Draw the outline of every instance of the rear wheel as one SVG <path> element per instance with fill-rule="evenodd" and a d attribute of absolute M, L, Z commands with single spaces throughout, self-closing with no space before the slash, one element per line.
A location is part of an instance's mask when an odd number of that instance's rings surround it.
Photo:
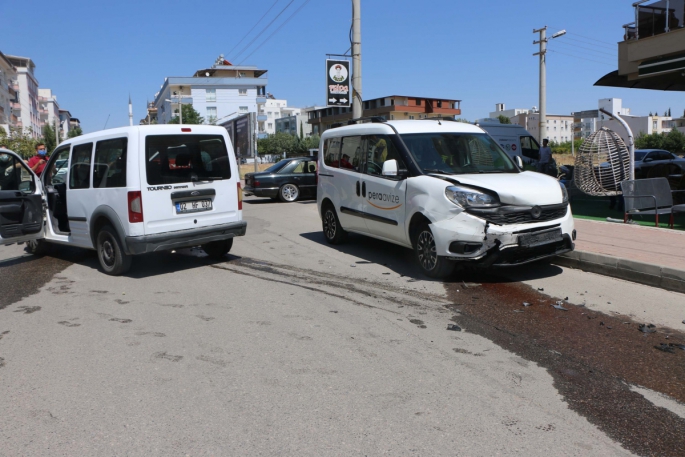
<path fill-rule="evenodd" d="M 202 245 L 202 248 L 209 257 L 215 259 L 221 259 L 231 250 L 233 242 L 233 238 L 212 242 Z"/>
<path fill-rule="evenodd" d="M 415 252 L 418 262 L 424 274 L 432 278 L 441 279 L 450 275 L 454 270 L 455 264 L 443 256 L 438 256 L 434 237 L 428 224 L 424 223 L 418 230 L 414 244 Z"/>
<path fill-rule="evenodd" d="M 109 275 L 116 276 L 124 274 L 130 269 L 132 262 L 132 256 L 125 254 L 120 241 L 116 232 L 111 226 L 105 225 L 100 230 L 97 236 L 97 252 L 100 265 L 105 273 Z"/>
<path fill-rule="evenodd" d="M 286 202 L 294 202 L 298 199 L 299 195 L 299 189 L 296 185 L 288 183 L 280 187 L 279 193 L 279 197 L 281 201 Z"/>
<path fill-rule="evenodd" d="M 336 212 L 334 208 L 330 203 L 325 208 L 323 212 L 322 220 L 323 232 L 327 242 L 330 244 L 339 244 L 345 241 L 348 233 L 342 228 Z"/>
<path fill-rule="evenodd" d="M 49 250 L 49 246 L 47 242 L 41 238 L 37 240 L 26 241 L 26 251 L 36 256 L 42 256 L 46 254 Z"/>

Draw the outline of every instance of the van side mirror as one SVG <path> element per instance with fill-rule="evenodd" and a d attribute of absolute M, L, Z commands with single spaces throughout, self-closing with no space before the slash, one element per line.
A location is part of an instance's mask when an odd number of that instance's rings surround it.
<path fill-rule="evenodd" d="M 524 164 L 523 166 L 523 162 L 521 156 L 517 156 L 519 155 L 515 156 L 515 160 L 516 164 L 519 168 L 519 169 L 523 170 Z"/>
<path fill-rule="evenodd" d="M 382 175 L 385 176 L 397 176 L 398 172 L 398 170 L 397 161 L 393 159 L 389 160 L 387 160 L 383 163 L 382 170 Z"/>

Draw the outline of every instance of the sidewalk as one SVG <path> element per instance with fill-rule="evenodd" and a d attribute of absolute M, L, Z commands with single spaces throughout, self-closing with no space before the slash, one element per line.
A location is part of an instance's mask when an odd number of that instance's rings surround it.
<path fill-rule="evenodd" d="M 637 282 L 679 292 L 685 292 L 685 232 L 659 228 L 616 223 L 594 221 L 575 218 L 575 227 L 577 231 L 576 250 L 553 260 L 557 264 Z"/>

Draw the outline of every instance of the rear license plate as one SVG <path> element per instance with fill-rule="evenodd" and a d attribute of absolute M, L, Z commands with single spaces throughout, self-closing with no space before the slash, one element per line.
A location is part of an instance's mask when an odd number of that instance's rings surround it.
<path fill-rule="evenodd" d="M 198 212 L 203 211 L 207 211 L 212 209 L 212 200 L 206 199 L 208 200 L 199 200 L 193 201 L 177 202 L 175 205 L 177 214 L 184 213 Z"/>
<path fill-rule="evenodd" d="M 524 247 L 534 247 L 546 244 L 554 243 L 563 240 L 561 229 L 553 230 L 535 233 L 525 234 L 519 235 L 518 240 L 519 246 Z"/>

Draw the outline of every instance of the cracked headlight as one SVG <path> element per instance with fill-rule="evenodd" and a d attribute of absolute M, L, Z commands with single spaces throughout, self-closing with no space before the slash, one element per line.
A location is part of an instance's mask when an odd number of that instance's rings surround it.
<path fill-rule="evenodd" d="M 562 182 L 559 181 L 559 184 L 561 188 L 562 194 L 562 203 L 568 203 L 569 199 L 568 194 L 568 192 L 565 186 Z"/>
<path fill-rule="evenodd" d="M 445 196 L 455 204 L 464 208 L 487 208 L 500 206 L 500 202 L 496 196 L 471 188 L 459 186 L 450 186 L 445 189 Z"/>

